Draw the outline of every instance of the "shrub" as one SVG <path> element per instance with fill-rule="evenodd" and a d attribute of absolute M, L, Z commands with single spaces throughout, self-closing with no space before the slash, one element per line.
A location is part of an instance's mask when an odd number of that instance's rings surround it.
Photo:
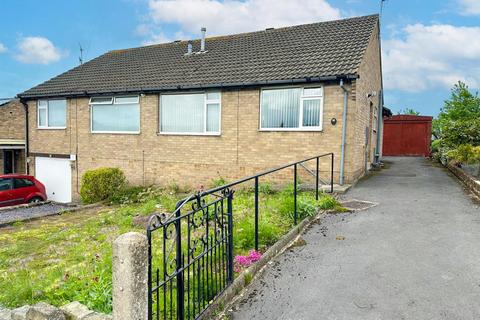
<path fill-rule="evenodd" d="M 118 168 L 97 168 L 99 169 L 89 170 L 82 176 L 80 195 L 83 203 L 93 203 L 106 200 L 110 200 L 120 193 L 126 186 L 126 179 L 124 173 Z"/>
<path fill-rule="evenodd" d="M 263 194 L 270 195 L 268 194 L 273 194 L 274 192 L 272 185 L 273 184 L 266 182 L 268 183 L 260 183 L 259 186 L 259 192 Z"/>
<path fill-rule="evenodd" d="M 212 188 L 219 187 L 224 185 L 228 183 L 227 182 L 223 177 L 219 177 L 217 178 L 212 180 L 210 185 L 211 185 Z"/>

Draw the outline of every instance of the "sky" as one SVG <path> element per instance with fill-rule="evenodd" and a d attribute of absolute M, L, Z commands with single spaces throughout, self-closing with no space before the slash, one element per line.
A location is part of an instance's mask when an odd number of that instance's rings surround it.
<path fill-rule="evenodd" d="M 8 98 L 79 65 L 80 45 L 83 49 L 83 60 L 87 61 L 110 50 L 134 47 L 150 44 L 198 38 L 202 26 L 207 27 L 207 35 L 222 35 L 292 25 L 352 17 L 380 12 L 380 0 L 108 0 L 0 0 L 0 98 Z M 451 87 L 460 80 L 466 82 L 474 93 L 480 89 L 480 0 L 386 0 L 384 4 L 382 18 L 382 53 L 385 105 L 396 113 L 407 108 L 413 108 L 422 114 L 436 116 L 450 94 Z"/>

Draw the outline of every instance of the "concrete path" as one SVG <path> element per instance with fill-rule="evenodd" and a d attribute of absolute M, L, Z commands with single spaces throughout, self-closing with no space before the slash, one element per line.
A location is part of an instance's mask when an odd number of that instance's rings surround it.
<path fill-rule="evenodd" d="M 263 275 L 253 283 L 244 296 L 234 308 L 233 319 L 349 319 L 413 319 L 417 320 L 438 319 L 480 319 L 480 207 L 470 199 L 456 180 L 442 168 L 433 165 L 427 160 L 419 158 L 389 158 L 390 167 L 363 180 L 343 197 L 350 199 L 366 200 L 378 203 L 376 207 L 353 213 L 326 217 L 321 224 L 316 224 L 304 235 L 307 245 L 287 251 L 269 266 Z"/>

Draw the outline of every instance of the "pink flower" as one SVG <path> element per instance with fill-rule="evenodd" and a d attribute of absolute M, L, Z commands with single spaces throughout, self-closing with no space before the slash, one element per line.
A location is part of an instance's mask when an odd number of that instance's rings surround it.
<path fill-rule="evenodd" d="M 262 255 L 261 253 L 255 250 L 251 250 L 247 256 L 237 255 L 235 258 L 235 267 L 234 271 L 239 273 L 241 269 L 244 268 L 248 267 L 261 259 Z"/>
<path fill-rule="evenodd" d="M 255 250 L 251 250 L 249 253 L 249 258 L 252 263 L 259 261 L 261 259 L 262 255 L 261 253 Z"/>

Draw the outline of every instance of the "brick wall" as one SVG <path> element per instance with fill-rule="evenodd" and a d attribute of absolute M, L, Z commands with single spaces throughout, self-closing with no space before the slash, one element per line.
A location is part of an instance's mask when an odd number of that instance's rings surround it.
<path fill-rule="evenodd" d="M 12 101 L 4 106 L 0 106 L 0 139 L 25 139 L 25 118 L 24 107 L 20 102 L 16 101 Z"/>
<path fill-rule="evenodd" d="M 230 180 L 293 161 L 323 153 L 334 152 L 336 156 L 335 167 L 335 175 L 338 180 L 340 152 L 343 94 L 338 84 L 327 84 L 324 88 L 323 132 L 262 132 L 258 130 L 260 89 L 222 91 L 222 136 L 190 136 L 162 135 L 158 134 L 158 95 L 145 95 L 140 98 L 141 110 L 141 133 L 133 135 L 117 134 L 90 134 L 90 112 L 87 98 L 68 99 L 67 129 L 61 130 L 37 129 L 35 125 L 30 126 L 30 152 L 48 154 L 77 154 L 77 160 L 72 172 L 74 193 L 79 189 L 79 179 L 86 170 L 103 166 L 117 166 L 123 169 L 131 184 L 170 184 L 174 182 L 180 185 L 199 186 L 219 177 Z M 36 125 L 36 103 L 32 100 L 29 104 L 29 122 Z M 330 161 L 326 159 L 321 162 L 322 176 L 326 180 Z M 348 165 L 346 169 L 347 180 L 353 179 L 353 174 Z M 334 117 L 339 121 L 334 127 L 329 121 Z M 34 173 L 34 156 L 30 160 L 30 168 Z M 291 173 L 285 172 L 282 177 L 291 176 Z M 276 175 L 280 180 L 283 175 Z M 309 167 L 315 166 L 313 161 Z"/>
<path fill-rule="evenodd" d="M 370 41 L 359 69 L 359 78 L 355 82 L 356 89 L 355 92 L 356 98 L 352 108 L 350 109 L 354 114 L 349 119 L 355 129 L 349 132 L 353 135 L 346 140 L 354 146 L 349 149 L 352 153 L 347 156 L 350 161 L 354 161 L 350 165 L 355 177 L 359 177 L 365 173 L 367 164 L 369 165 L 374 161 L 377 136 L 377 132 L 373 132 L 373 125 L 374 117 L 370 107 L 372 103 L 372 111 L 375 112 L 375 108 L 382 108 L 379 104 L 379 95 L 382 88 L 381 80 L 380 45 L 377 26 L 372 35 Z M 377 95 L 370 98 L 366 95 L 376 91 Z M 366 143 L 366 128 L 369 127 L 368 134 L 368 146 Z"/>

